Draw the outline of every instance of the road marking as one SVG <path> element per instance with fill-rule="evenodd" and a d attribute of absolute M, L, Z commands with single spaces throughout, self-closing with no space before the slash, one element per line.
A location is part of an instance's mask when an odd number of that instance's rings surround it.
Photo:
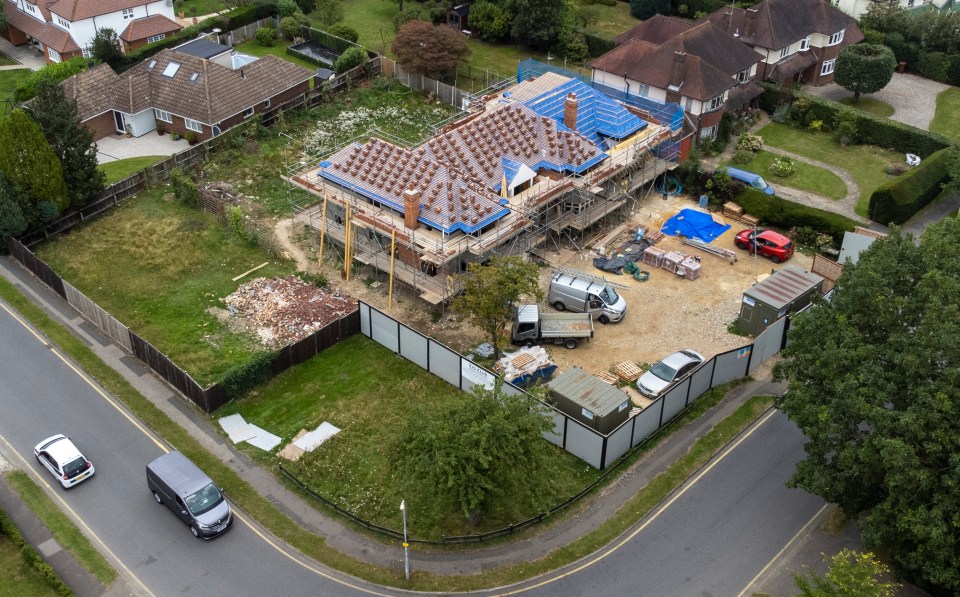
<path fill-rule="evenodd" d="M 743 597 L 753 584 L 781 557 L 801 535 L 805 533 L 808 529 L 822 514 L 831 504 L 828 503 L 821 507 L 818 511 L 763 568 L 754 576 L 736 597 Z"/>
<path fill-rule="evenodd" d="M 22 464 L 21 470 L 25 470 L 31 478 L 45 489 L 47 494 L 60 504 L 61 508 L 69 512 L 73 519 L 81 525 L 88 536 L 92 537 L 100 547 L 104 551 L 122 568 L 128 578 L 136 582 L 143 590 L 146 595 L 155 595 L 147 587 L 122 561 L 67 503 L 58 492 L 53 489 L 47 482 L 46 478 L 40 476 L 29 463 L 10 443 L 4 436 L 0 434 L 0 441 L 8 447 L 10 451 Z"/>
<path fill-rule="evenodd" d="M 514 595 L 542 587 L 573 575 L 599 562 L 620 549 L 651 524 L 668 508 L 679 499 L 703 477 L 722 461 L 735 449 L 773 416 L 778 411 L 772 410 L 735 442 L 727 447 L 722 454 L 706 467 L 683 488 L 665 503 L 660 506 L 654 514 L 650 515 L 644 523 L 626 536 L 620 541 L 595 558 L 586 562 L 575 568 L 564 573 L 524 588 L 496 594 L 499 597 Z"/>

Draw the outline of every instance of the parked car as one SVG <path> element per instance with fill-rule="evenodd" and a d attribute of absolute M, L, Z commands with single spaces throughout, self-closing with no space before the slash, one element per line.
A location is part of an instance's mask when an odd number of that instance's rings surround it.
<path fill-rule="evenodd" d="M 149 463 L 146 468 L 146 474 L 148 486 L 158 504 L 165 505 L 184 523 L 188 525 L 194 537 L 205 539 L 212 539 L 229 529 L 233 522 L 232 511 L 222 492 L 206 474 L 179 452 L 174 451 L 166 454 Z"/>
<path fill-rule="evenodd" d="M 705 360 L 702 355 L 691 349 L 684 349 L 673 353 L 656 363 L 637 380 L 637 388 L 641 394 L 650 398 L 656 398 L 699 366 Z"/>
<path fill-rule="evenodd" d="M 763 192 L 768 195 L 774 195 L 775 191 L 760 175 L 744 170 L 727 166 L 726 169 L 727 174 L 732 178 L 741 181 L 754 188 Z"/>
<path fill-rule="evenodd" d="M 756 252 L 761 255 L 768 257 L 776 264 L 787 260 L 794 254 L 794 246 L 791 240 L 787 237 L 774 231 L 761 229 L 746 229 L 739 232 L 735 238 L 735 245 L 742 250 L 747 250 L 751 253 Z"/>
<path fill-rule="evenodd" d="M 87 459 L 83 455 L 67 436 L 59 434 L 45 439 L 34 448 L 34 452 L 37 459 L 58 481 L 66 490 L 94 475 L 95 469 L 92 463 Z"/>

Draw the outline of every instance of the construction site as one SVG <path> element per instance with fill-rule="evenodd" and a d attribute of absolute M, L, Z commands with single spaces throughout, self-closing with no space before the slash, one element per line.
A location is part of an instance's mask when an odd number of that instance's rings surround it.
<path fill-rule="evenodd" d="M 289 181 L 315 195 L 317 201 L 297 213 L 296 219 L 319 232 L 322 246 L 333 247 L 340 255 L 346 277 L 353 263 L 368 265 L 389 275 L 390 282 L 409 286 L 425 302 L 436 305 L 444 303 L 460 292 L 456 277 L 471 263 L 483 263 L 492 256 L 516 255 L 563 246 L 581 248 L 590 228 L 631 210 L 647 195 L 660 193 L 654 182 L 676 167 L 683 117 L 680 109 L 658 113 L 608 97 L 581 80 L 547 69 L 521 71 L 518 84 L 472 100 L 465 115 L 439 129 L 435 135 L 412 147 L 378 137 L 348 143 L 320 159 L 317 166 L 291 174 Z"/>

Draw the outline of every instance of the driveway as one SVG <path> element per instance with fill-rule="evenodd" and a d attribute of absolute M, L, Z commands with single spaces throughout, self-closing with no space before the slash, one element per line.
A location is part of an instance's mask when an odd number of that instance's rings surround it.
<path fill-rule="evenodd" d="M 893 106 L 895 113 L 889 118 L 927 131 L 936 111 L 936 96 L 950 86 L 917 76 L 909 74 L 894 73 L 890 83 L 882 90 L 868 96 Z M 805 86 L 804 91 L 813 95 L 836 101 L 853 95 L 835 83 L 820 87 Z"/>
<path fill-rule="evenodd" d="M 6 39 L 0 38 L 0 51 L 21 64 L 17 65 L 12 65 L 0 67 L 5 70 L 9 69 L 26 68 L 33 70 L 38 70 L 46 64 L 44 56 L 42 54 L 38 56 L 35 50 L 30 46 L 26 44 L 19 46 L 15 46 Z"/>
<path fill-rule="evenodd" d="M 179 152 L 187 150 L 190 146 L 186 140 L 182 139 L 174 141 L 170 135 L 159 135 L 154 132 L 150 132 L 139 137 L 128 137 L 118 134 L 109 136 L 97 141 L 97 158 L 99 165 L 122 159 L 145 156 L 169 156 Z"/>

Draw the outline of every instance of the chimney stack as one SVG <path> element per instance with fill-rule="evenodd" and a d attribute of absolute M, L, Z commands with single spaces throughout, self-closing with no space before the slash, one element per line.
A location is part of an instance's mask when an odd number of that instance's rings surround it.
<path fill-rule="evenodd" d="M 578 101 L 576 94 L 571 92 L 566 97 L 564 105 L 564 117 L 563 121 L 565 126 L 570 129 L 575 131 L 577 129 Z"/>
<path fill-rule="evenodd" d="M 723 29 L 725 32 L 729 32 L 731 28 L 732 14 L 732 10 L 727 10 L 723 16 Z"/>
<path fill-rule="evenodd" d="M 412 230 L 419 229 L 419 224 L 418 219 L 420 215 L 420 206 L 421 192 L 416 189 L 409 189 L 404 191 L 404 226 Z"/>
<path fill-rule="evenodd" d="M 756 19 L 758 12 L 756 9 L 750 8 L 752 9 L 746 9 L 745 14 L 745 20 L 743 38 L 752 39 L 755 33 Z"/>

